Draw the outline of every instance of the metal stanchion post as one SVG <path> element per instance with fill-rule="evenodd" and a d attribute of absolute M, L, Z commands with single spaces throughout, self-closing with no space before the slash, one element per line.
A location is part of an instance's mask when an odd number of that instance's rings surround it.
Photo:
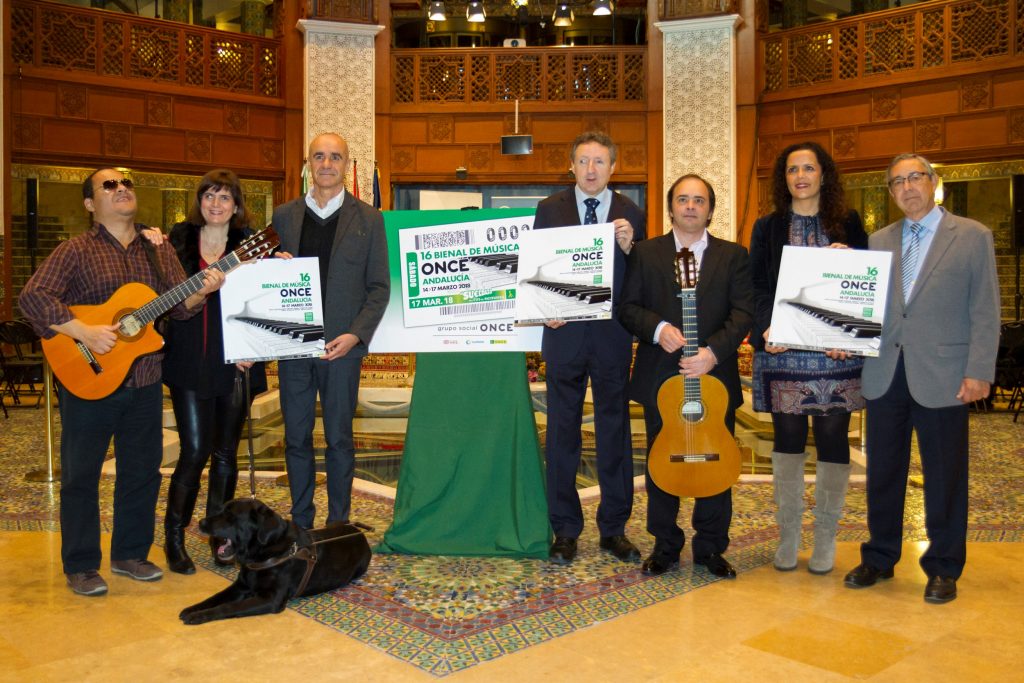
<path fill-rule="evenodd" d="M 60 468 L 55 465 L 54 450 L 53 407 L 53 377 L 49 364 L 44 359 L 44 379 L 46 434 L 46 467 L 29 471 L 25 476 L 26 480 L 32 482 L 52 483 L 60 479 Z"/>

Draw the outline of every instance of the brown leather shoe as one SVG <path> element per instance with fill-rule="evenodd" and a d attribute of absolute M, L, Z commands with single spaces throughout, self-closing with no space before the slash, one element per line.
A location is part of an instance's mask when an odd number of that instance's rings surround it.
<path fill-rule="evenodd" d="M 887 570 L 881 570 L 869 564 L 862 563 L 849 572 L 844 579 L 844 584 L 850 588 L 861 588 L 873 586 L 880 579 L 891 579 L 894 575 L 894 571 L 891 567 Z"/>
<path fill-rule="evenodd" d="M 957 596 L 956 579 L 950 577 L 932 576 L 929 579 L 924 592 L 924 601 L 934 604 L 942 604 L 954 600 Z"/>
<path fill-rule="evenodd" d="M 640 553 L 637 547 L 624 535 L 607 537 L 601 537 L 599 545 L 601 549 L 609 552 L 622 562 L 637 562 L 640 558 Z"/>

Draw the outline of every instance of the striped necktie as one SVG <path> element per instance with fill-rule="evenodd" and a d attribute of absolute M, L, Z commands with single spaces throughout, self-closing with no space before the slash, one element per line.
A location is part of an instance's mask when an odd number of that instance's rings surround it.
<path fill-rule="evenodd" d="M 901 264 L 904 301 L 908 300 L 913 285 L 915 272 L 917 266 L 920 244 L 920 234 L 923 226 L 918 223 L 913 223 L 910 227 L 911 235 L 907 246 L 903 254 Z"/>
<path fill-rule="evenodd" d="M 583 224 L 597 224 L 598 220 L 596 212 L 596 208 L 599 204 L 599 200 L 591 197 L 584 200 L 584 204 L 586 205 L 586 209 Z"/>

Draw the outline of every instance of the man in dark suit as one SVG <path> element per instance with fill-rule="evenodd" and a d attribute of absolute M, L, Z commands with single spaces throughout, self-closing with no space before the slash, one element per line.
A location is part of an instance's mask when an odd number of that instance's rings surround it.
<path fill-rule="evenodd" d="M 312 185 L 307 195 L 275 208 L 272 221 L 281 241 L 281 249 L 295 256 L 319 258 L 326 347 L 322 357 L 282 361 L 279 365 L 281 405 L 285 426 L 285 455 L 292 501 L 291 516 L 300 527 L 311 528 L 314 522 L 315 467 L 312 436 L 319 393 L 323 419 L 328 498 L 327 523 L 349 521 L 354 462 L 352 422 L 355 411 L 362 357 L 388 303 L 390 287 L 386 242 L 382 214 L 345 191 L 344 180 L 350 161 L 348 143 L 338 134 L 328 133 L 316 136 L 310 144 L 308 160 Z"/>
<path fill-rule="evenodd" d="M 742 402 L 736 350 L 752 326 L 754 305 L 747 250 L 741 246 L 715 237 L 706 230 L 714 213 L 715 193 L 707 180 L 693 174 L 680 177 L 666 193 L 672 231 L 638 245 L 629 267 L 619 311 L 622 324 L 638 338 L 639 344 L 628 396 L 643 405 L 649 450 L 663 424 L 657 405 L 657 394 L 663 382 L 678 372 L 690 379 L 708 374 L 721 380 L 730 395 L 725 425 L 733 433 L 736 409 Z M 732 507 L 731 488 L 715 496 L 695 499 L 692 522 L 695 533 L 692 542 L 693 560 L 718 577 L 735 578 L 736 571 L 722 555 L 728 547 Z M 648 470 L 646 480 L 648 500 L 648 530 L 655 538 L 654 550 L 641 567 L 646 575 L 659 575 L 678 567 L 685 537 L 677 522 L 679 498 L 656 487 Z M 695 255 L 698 271 L 696 294 L 698 353 L 684 358 L 681 352 L 687 341 L 683 335 L 680 290 L 675 263 L 677 254 L 684 246 Z"/>
<path fill-rule="evenodd" d="M 889 191 L 906 217 L 869 236 L 869 248 L 893 253 L 893 266 L 878 358 L 866 359 L 862 377 L 862 392 L 867 401 L 867 505 L 869 540 L 861 546 L 861 564 L 846 574 L 845 585 L 858 589 L 892 577 L 901 553 L 906 484 L 909 468 L 912 430 L 917 434 L 925 485 L 925 521 L 930 545 L 919 561 L 928 578 L 924 601 L 941 604 L 956 599 L 956 583 L 965 565 L 968 503 L 968 405 L 988 397 L 994 374 L 1000 327 L 1000 306 L 992 232 L 978 222 L 949 213 L 935 204 L 936 173 L 929 162 L 917 154 L 901 154 L 892 161 L 887 172 Z"/>
<path fill-rule="evenodd" d="M 581 431 L 583 406 L 589 378 L 593 394 L 598 477 L 601 499 L 597 514 L 601 548 L 625 562 L 639 559 L 639 550 L 625 537 L 625 525 L 633 509 L 632 450 L 626 390 L 633 338 L 614 317 L 599 321 L 547 321 L 542 340 L 542 354 L 546 363 L 547 403 L 546 463 L 549 516 L 555 539 L 548 556 L 556 564 L 569 564 L 577 553 L 577 539 L 583 528 L 582 509 L 575 483 L 581 455 Z M 556 193 L 539 203 L 534 223 L 535 229 L 596 223 L 614 222 L 616 241 L 612 305 L 618 306 L 628 256 L 634 244 L 645 237 L 645 214 L 635 203 L 607 187 L 615 168 L 617 149 L 612 139 L 603 133 L 587 132 L 577 137 L 571 146 L 571 171 L 576 176 L 576 187 Z"/>

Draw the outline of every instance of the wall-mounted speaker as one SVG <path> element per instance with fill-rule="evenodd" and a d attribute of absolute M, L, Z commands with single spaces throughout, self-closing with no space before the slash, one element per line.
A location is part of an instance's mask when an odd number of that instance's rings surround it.
<path fill-rule="evenodd" d="M 28 178 L 26 181 L 26 231 L 27 249 L 34 250 L 38 248 L 38 182 L 36 178 Z"/>

